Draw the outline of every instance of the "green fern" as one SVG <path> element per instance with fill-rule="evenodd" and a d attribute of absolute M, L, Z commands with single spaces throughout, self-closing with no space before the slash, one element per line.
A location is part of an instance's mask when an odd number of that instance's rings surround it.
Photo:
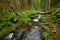
<path fill-rule="evenodd" d="M 50 33 L 46 31 L 42 33 L 42 39 L 48 40 L 48 38 L 50 35 Z"/>

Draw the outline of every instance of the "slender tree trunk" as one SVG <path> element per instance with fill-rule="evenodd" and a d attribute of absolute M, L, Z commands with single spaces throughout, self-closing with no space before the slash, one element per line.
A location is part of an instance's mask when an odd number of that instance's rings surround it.
<path fill-rule="evenodd" d="M 15 7 L 16 11 L 20 11 L 20 1 L 18 0 L 14 0 L 15 4 Z"/>
<path fill-rule="evenodd" d="M 26 9 L 28 9 L 27 4 L 27 0 L 25 0 L 25 5 Z"/>
<path fill-rule="evenodd" d="M 44 11 L 49 11 L 50 7 L 50 0 L 45 0 L 44 3 Z"/>

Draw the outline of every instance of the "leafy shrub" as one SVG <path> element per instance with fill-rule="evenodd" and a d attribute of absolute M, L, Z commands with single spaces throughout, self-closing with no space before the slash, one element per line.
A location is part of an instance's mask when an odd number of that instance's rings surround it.
<path fill-rule="evenodd" d="M 2 13 L 3 15 L 0 19 L 0 30 L 2 30 L 2 33 L 0 33 L 0 37 L 1 37 L 7 33 L 8 33 L 8 30 L 11 32 L 12 31 L 16 28 L 17 25 L 22 25 L 20 24 L 24 23 L 28 24 L 30 22 L 31 24 L 30 20 L 31 22 L 31 18 L 29 17 L 31 14 L 35 14 L 37 12 L 34 10 L 25 10 L 27 11 L 23 11 L 17 12 L 17 16 L 15 12 L 5 11 L 6 12 Z M 8 29 L 6 29 L 5 30 L 6 25 Z M 10 31 L 10 29 L 11 29 L 11 30 Z M 3 31 L 4 30 L 6 31 Z"/>
<path fill-rule="evenodd" d="M 43 17 L 43 19 L 42 19 L 44 23 L 41 23 L 41 27 L 44 28 L 45 31 L 42 33 L 42 37 L 44 39 L 45 38 L 45 40 L 48 40 L 48 37 L 52 34 L 54 34 L 52 33 L 51 26 L 53 27 L 53 25 L 57 24 L 60 25 L 60 22 L 59 21 L 60 21 L 60 8 L 54 8 L 54 9 L 52 9 L 52 13 L 50 15 L 46 15 Z M 46 26 L 46 23 L 48 24 L 48 26 Z M 44 19 L 44 20 L 43 19 Z M 44 24 L 45 23 L 45 24 Z M 50 25 L 50 26 L 49 26 Z"/>
<path fill-rule="evenodd" d="M 33 10 L 28 10 L 26 11 L 17 12 L 18 15 L 17 16 L 15 12 L 11 12 L 7 11 L 4 13 L 3 12 L 3 17 L 1 17 L 0 21 L 3 21 L 1 22 L 0 23 L 0 29 L 1 29 L 3 25 L 7 25 L 8 24 L 12 25 L 13 24 L 17 24 L 22 23 L 20 24 L 25 23 L 27 23 L 32 20 L 31 19 L 30 16 L 29 18 L 30 14 L 35 14 L 37 12 Z"/>

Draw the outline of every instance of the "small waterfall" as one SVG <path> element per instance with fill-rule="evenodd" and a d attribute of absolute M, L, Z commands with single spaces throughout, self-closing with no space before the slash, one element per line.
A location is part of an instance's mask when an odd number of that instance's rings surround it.
<path fill-rule="evenodd" d="M 39 18 L 40 19 L 42 15 L 40 13 L 37 18 L 32 20 L 35 22 L 39 22 Z"/>
<path fill-rule="evenodd" d="M 10 40 L 12 38 L 13 34 L 14 33 L 9 33 L 8 35 L 1 39 L 2 40 Z"/>

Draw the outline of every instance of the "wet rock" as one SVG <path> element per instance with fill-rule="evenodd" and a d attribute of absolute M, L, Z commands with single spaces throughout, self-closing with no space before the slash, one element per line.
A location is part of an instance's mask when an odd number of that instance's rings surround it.
<path fill-rule="evenodd" d="M 18 40 L 22 37 L 21 36 L 25 30 L 26 29 L 22 29 L 20 30 L 16 30 L 15 29 L 14 34 L 11 40 Z"/>

